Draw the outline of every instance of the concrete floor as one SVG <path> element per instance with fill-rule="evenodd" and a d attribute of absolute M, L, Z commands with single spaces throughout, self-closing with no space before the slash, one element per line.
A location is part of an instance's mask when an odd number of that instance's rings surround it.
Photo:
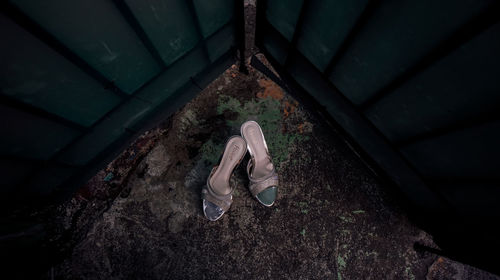
<path fill-rule="evenodd" d="M 416 241 L 435 248 L 430 236 L 410 223 L 382 186 L 342 139 L 308 113 L 302 106 L 274 83 L 252 68 L 249 75 L 240 74 L 235 65 L 211 84 L 198 96 L 157 129 L 147 133 L 104 170 L 99 173 L 70 201 L 59 207 L 53 226 L 54 242 L 65 257 L 47 273 L 47 278 L 78 279 L 389 279 L 489 279 L 492 275 L 435 255 L 415 253 L 413 246 Z M 233 176 L 236 187 L 234 203 L 229 211 L 218 222 L 209 222 L 202 216 L 200 192 L 211 168 L 217 161 L 227 138 L 238 133 L 240 124 L 249 119 L 258 121 L 262 127 L 281 180 L 278 202 L 272 208 L 265 208 L 252 198 L 248 190 L 245 168 L 247 158 Z"/>
<path fill-rule="evenodd" d="M 242 75 L 234 65 L 176 114 L 155 129 L 147 132 L 83 187 L 73 198 L 50 213 L 52 223 L 48 225 L 49 244 L 58 262 L 44 275 L 46 279 L 359 279 L 500 279 L 484 271 L 427 253 L 418 253 L 412 248 L 415 241 L 437 249 L 430 236 L 412 224 L 398 206 L 398 200 L 392 197 L 340 136 L 310 114 L 295 100 L 274 83 L 250 66 L 250 75 Z M 245 170 L 247 157 L 231 179 L 237 185 L 231 209 L 218 222 L 209 222 L 204 218 L 201 208 L 200 191 L 213 165 L 217 163 L 227 138 L 238 133 L 240 124 L 249 119 L 258 121 L 262 127 L 281 181 L 278 199 L 274 207 L 265 208 L 252 198 L 247 188 L 248 182 Z M 245 0 L 247 57 L 258 52 L 253 43 L 255 23 L 255 0 Z"/>
<path fill-rule="evenodd" d="M 234 64 L 192 101 L 159 126 L 145 133 L 104 169 L 99 172 L 68 201 L 26 214 L 24 218 L 35 226 L 17 236 L 3 236 L 5 245 L 12 238 L 18 242 L 0 248 L 16 265 L 9 266 L 9 262 L 3 262 L 4 279 L 36 279 L 43 272 L 42 279 L 364 279 L 500 279 L 486 272 L 428 253 L 417 253 L 413 248 L 415 241 L 436 249 L 431 237 L 408 220 L 397 199 L 387 192 L 388 187 L 381 183 L 344 140 L 278 86 L 251 67 L 249 75 L 242 75 Z M 281 181 L 278 200 L 272 208 L 265 208 L 252 198 L 247 188 L 246 159 L 234 175 L 235 199 L 231 209 L 218 222 L 209 222 L 202 215 L 200 193 L 212 166 L 216 164 L 227 138 L 238 133 L 240 124 L 249 119 L 258 121 L 262 127 Z M 247 57 L 258 52 L 253 43 L 255 23 L 255 0 L 245 0 Z"/>

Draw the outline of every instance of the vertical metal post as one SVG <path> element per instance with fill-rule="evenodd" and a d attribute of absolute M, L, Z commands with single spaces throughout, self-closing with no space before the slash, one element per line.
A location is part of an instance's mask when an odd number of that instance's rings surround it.
<path fill-rule="evenodd" d="M 245 27 L 244 0 L 236 0 L 235 3 L 235 12 L 234 10 L 235 21 L 236 29 L 235 27 L 236 36 L 236 40 L 238 47 L 240 55 L 240 62 L 239 71 L 245 74 L 248 74 L 248 70 L 246 66 L 245 59 L 245 38 L 246 34 Z"/>
<path fill-rule="evenodd" d="M 255 25 L 256 23 L 255 34 L 255 45 L 260 48 L 262 48 L 262 47 L 263 41 L 262 43 L 263 38 L 264 30 L 266 22 L 265 12 L 267 7 L 267 0 L 257 0 L 256 13 L 256 20 Z"/>

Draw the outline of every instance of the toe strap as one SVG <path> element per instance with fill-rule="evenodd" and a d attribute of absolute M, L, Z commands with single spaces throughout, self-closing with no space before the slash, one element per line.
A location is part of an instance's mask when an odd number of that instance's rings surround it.
<path fill-rule="evenodd" d="M 273 186 L 278 186 L 279 182 L 278 176 L 279 175 L 275 174 L 274 175 L 262 181 L 256 182 L 251 182 L 249 188 L 253 196 L 256 196 L 264 190 Z"/>
<path fill-rule="evenodd" d="M 270 174 L 262 178 L 252 178 L 250 174 L 252 173 L 250 173 L 254 164 L 250 160 L 247 166 L 247 172 L 249 175 L 249 179 L 250 183 L 249 185 L 249 189 L 253 196 L 256 196 L 260 193 L 266 189 L 274 186 L 278 186 L 279 182 L 279 178 L 274 168 Z"/>
<path fill-rule="evenodd" d="M 221 199 L 220 200 L 220 196 L 216 196 L 212 195 L 209 191 L 209 188 L 205 187 L 202 190 L 202 199 L 204 199 L 216 205 L 222 209 L 225 213 L 229 209 L 232 203 L 232 195 L 230 194 Z"/>
<path fill-rule="evenodd" d="M 206 185 L 202 187 L 202 199 L 204 199 L 211 202 L 219 207 L 225 212 L 229 209 L 233 201 L 232 198 L 232 194 L 234 189 L 233 188 L 230 194 L 224 195 L 217 194 L 211 187 L 210 184 L 210 179 L 215 171 L 217 167 L 214 167 L 214 168 L 210 174 L 210 176 L 208 177 Z"/>

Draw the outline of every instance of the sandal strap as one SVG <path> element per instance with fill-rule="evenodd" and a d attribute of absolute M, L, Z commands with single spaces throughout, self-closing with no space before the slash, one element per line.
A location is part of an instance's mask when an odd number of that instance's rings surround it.
<path fill-rule="evenodd" d="M 267 175 L 261 178 L 252 178 L 250 171 L 252 170 L 253 162 L 251 159 L 248 163 L 247 168 L 247 172 L 250 183 L 249 185 L 249 189 L 253 196 L 256 196 L 263 191 L 268 188 L 279 185 L 279 179 L 278 175 L 275 170 L 275 168 Z"/>
<path fill-rule="evenodd" d="M 204 199 L 211 202 L 219 207 L 225 212 L 229 209 L 233 201 L 232 196 L 234 189 L 235 188 L 231 187 L 231 191 L 229 194 L 225 195 L 221 195 L 215 192 L 212 188 L 210 184 L 210 179 L 217 168 L 217 166 L 215 166 L 208 177 L 206 185 L 202 188 L 202 199 Z"/>

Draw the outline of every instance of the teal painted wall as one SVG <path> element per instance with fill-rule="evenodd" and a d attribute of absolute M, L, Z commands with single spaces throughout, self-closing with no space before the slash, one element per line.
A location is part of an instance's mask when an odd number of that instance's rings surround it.
<path fill-rule="evenodd" d="M 39 1 L 11 0 L 3 3 L 0 18 L 0 35 L 2 39 L 0 58 L 0 163 L 2 180 L 0 193 L 49 196 L 55 188 L 64 188 L 66 183 L 82 175 L 83 170 L 101 163 L 113 147 L 141 131 L 153 116 L 163 112 L 172 112 L 193 96 L 183 91 L 192 88 L 192 80 L 200 79 L 209 74 L 214 77 L 213 71 L 224 71 L 216 66 L 234 58 L 236 43 L 235 5 L 233 0 L 201 1 L 193 0 L 103 1 L 91 0 L 63 1 L 59 0 Z"/>
<path fill-rule="evenodd" d="M 493 237 L 492 219 L 500 223 L 500 166 L 497 162 L 500 157 L 500 70 L 500 4 L 496 1 L 481 0 L 447 1 L 346 1 L 342 0 L 320 1 L 293 1 L 261 0 L 258 5 L 256 43 L 285 79 L 331 117 L 399 188 L 423 217 L 435 218 L 443 225 L 456 219 L 449 231 L 478 225 L 478 231 Z"/>

